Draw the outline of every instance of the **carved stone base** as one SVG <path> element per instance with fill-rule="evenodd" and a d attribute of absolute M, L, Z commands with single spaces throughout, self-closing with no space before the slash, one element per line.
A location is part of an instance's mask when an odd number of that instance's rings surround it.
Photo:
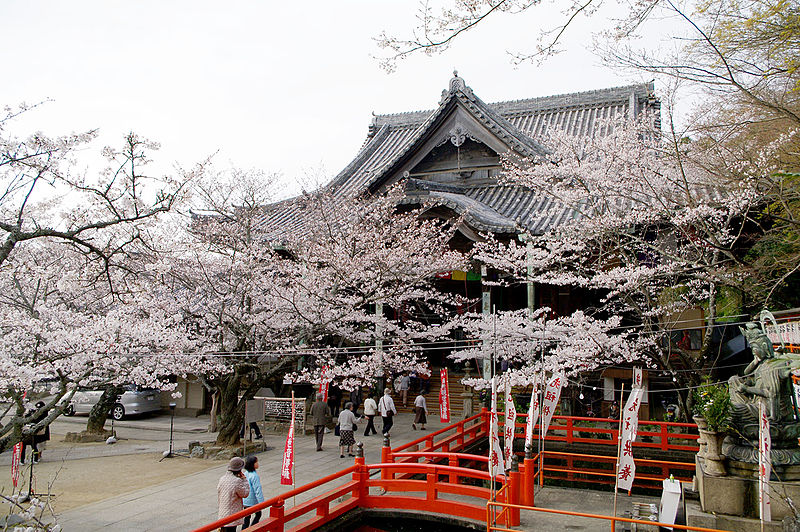
<path fill-rule="evenodd" d="M 709 474 L 705 467 L 705 461 L 698 457 L 696 461 L 696 474 L 701 506 L 703 512 L 758 519 L 758 492 L 757 465 L 732 461 L 728 462 L 728 476 L 716 477 Z M 788 480 L 800 478 L 800 466 L 783 466 L 780 473 L 782 481 L 778 481 L 774 474 L 771 480 L 771 504 L 773 521 L 779 521 L 792 514 L 788 506 L 779 494 L 790 498 L 794 501 L 800 500 L 800 482 Z"/>
<path fill-rule="evenodd" d="M 757 464 L 759 460 L 757 445 L 758 443 L 728 436 L 722 444 L 722 454 L 732 460 L 754 464 Z M 774 442 L 771 451 L 771 461 L 773 466 L 789 466 L 800 465 L 800 448 L 796 440 Z"/>

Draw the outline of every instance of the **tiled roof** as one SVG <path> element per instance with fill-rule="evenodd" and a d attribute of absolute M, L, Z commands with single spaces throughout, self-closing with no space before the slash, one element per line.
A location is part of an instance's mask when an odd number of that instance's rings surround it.
<path fill-rule="evenodd" d="M 338 196 L 351 196 L 380 189 L 400 166 L 456 106 L 461 106 L 495 137 L 519 155 L 526 156 L 546 154 L 546 148 L 537 141 L 552 127 L 565 128 L 575 135 L 585 135 L 594 132 L 598 120 L 615 116 L 634 116 L 646 108 L 658 111 L 660 106 L 651 83 L 626 86 L 592 91 L 486 104 L 457 76 L 450 81 L 449 90 L 444 90 L 439 106 L 433 110 L 374 116 L 367 138 L 358 154 L 326 187 Z M 467 187 L 458 190 L 432 189 L 425 191 L 425 195 L 465 215 L 466 221 L 480 231 L 511 232 L 524 228 L 535 233 L 541 233 L 574 215 L 570 210 L 524 188 L 495 184 Z M 267 207 L 259 225 L 269 238 L 279 240 L 282 231 L 300 228 L 302 214 L 296 200 L 287 200 Z M 415 199 L 409 196 L 407 203 L 415 203 Z"/>

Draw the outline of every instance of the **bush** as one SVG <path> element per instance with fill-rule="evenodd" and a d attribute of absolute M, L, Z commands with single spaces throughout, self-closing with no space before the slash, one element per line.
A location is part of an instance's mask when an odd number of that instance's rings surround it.
<path fill-rule="evenodd" d="M 724 431 L 728 430 L 730 423 L 730 415 L 731 403 L 727 383 L 709 383 L 708 382 L 694 391 L 694 414 L 704 418 L 708 425 L 708 430 L 713 431 Z"/>

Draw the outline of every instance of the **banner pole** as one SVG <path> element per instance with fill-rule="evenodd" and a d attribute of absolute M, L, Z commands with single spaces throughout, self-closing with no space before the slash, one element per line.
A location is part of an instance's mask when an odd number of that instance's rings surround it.
<path fill-rule="evenodd" d="M 622 424 L 623 414 L 620 406 L 618 432 L 618 444 L 615 469 L 615 486 L 614 495 L 613 516 L 617 517 L 617 501 L 618 489 L 619 471 L 622 434 Z M 624 386 L 624 381 L 621 387 L 619 405 L 623 404 Z M 615 521 L 612 521 L 612 527 L 615 527 Z"/>

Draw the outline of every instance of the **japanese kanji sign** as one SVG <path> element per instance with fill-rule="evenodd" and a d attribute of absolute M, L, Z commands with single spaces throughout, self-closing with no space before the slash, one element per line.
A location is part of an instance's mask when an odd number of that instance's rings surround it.
<path fill-rule="evenodd" d="M 771 446 L 770 425 L 767 413 L 766 401 L 762 398 L 759 402 L 759 478 L 758 486 L 759 488 L 759 507 L 761 520 L 767 522 L 771 521 L 771 512 L 769 490 L 769 482 L 771 474 Z"/>
<path fill-rule="evenodd" d="M 280 483 L 282 485 L 293 485 L 293 478 L 294 446 L 295 440 L 294 436 L 295 418 L 294 394 L 292 394 L 292 399 L 291 420 L 289 430 L 287 436 L 283 458 Z"/>
<path fill-rule="evenodd" d="M 324 366 L 321 373 L 320 383 L 319 385 L 318 394 L 322 396 L 322 401 L 327 403 L 328 397 L 329 385 L 330 381 L 327 379 L 328 367 Z"/>
<path fill-rule="evenodd" d="M 539 396 L 538 381 L 532 390 L 530 403 L 527 416 L 525 443 L 527 445 L 532 445 L 535 426 L 537 420 L 539 416 Z"/>
<path fill-rule="evenodd" d="M 489 467 L 489 473 L 493 478 L 497 475 L 505 475 L 503 460 L 502 450 L 500 446 L 498 430 L 497 397 L 497 376 L 492 378 L 492 390 L 490 420 L 490 426 Z"/>
<path fill-rule="evenodd" d="M 13 446 L 11 466 L 11 470 L 12 482 L 14 488 L 17 488 L 20 469 L 20 463 L 22 447 L 22 442 L 19 442 Z"/>
<path fill-rule="evenodd" d="M 511 382 L 507 379 L 505 386 L 505 416 L 504 439 L 504 458 L 506 470 L 511 469 L 511 465 L 513 453 L 513 444 L 516 419 L 516 409 L 511 392 Z"/>
<path fill-rule="evenodd" d="M 642 368 L 634 367 L 632 370 L 632 388 L 643 388 L 643 377 Z"/>
<path fill-rule="evenodd" d="M 558 403 L 560 397 L 561 391 L 566 379 L 562 374 L 557 373 L 552 376 L 544 391 L 541 414 L 542 418 L 542 438 L 546 435 L 549 425 Z"/>
<path fill-rule="evenodd" d="M 450 412 L 449 389 L 448 374 L 447 369 L 444 368 L 440 370 L 440 380 L 441 378 L 439 397 L 440 421 L 443 423 L 450 423 Z"/>
<path fill-rule="evenodd" d="M 630 490 L 634 481 L 636 468 L 633 455 L 633 443 L 636 438 L 638 430 L 638 416 L 643 392 L 642 388 L 633 388 L 629 396 L 622 414 L 622 429 L 620 445 L 620 449 L 619 464 L 617 476 L 617 487 L 626 490 Z"/>

